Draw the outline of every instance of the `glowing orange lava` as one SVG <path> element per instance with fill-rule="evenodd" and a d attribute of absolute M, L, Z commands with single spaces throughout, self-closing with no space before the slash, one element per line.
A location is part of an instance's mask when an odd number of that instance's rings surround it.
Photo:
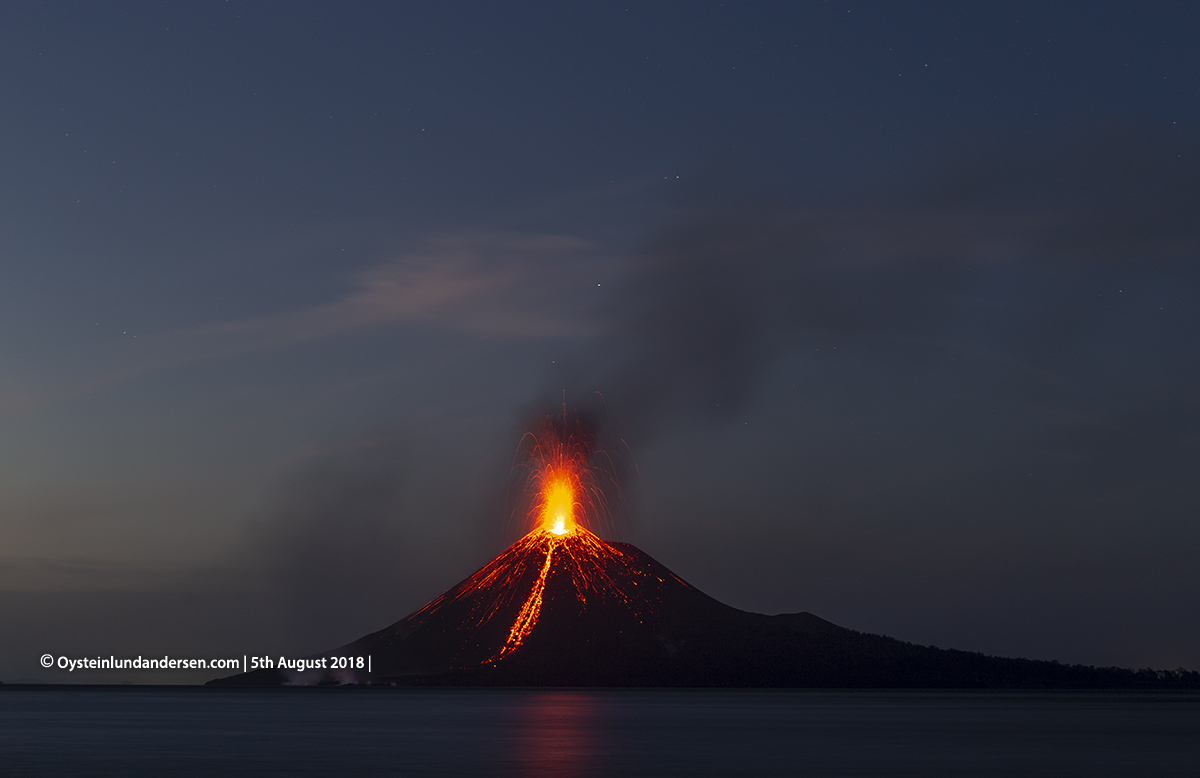
<path fill-rule="evenodd" d="M 626 569 L 625 555 L 617 548 L 605 542 L 583 527 L 577 525 L 568 533 L 557 533 L 554 528 L 541 527 L 531 532 L 514 545 L 511 551 L 516 557 L 530 560 L 541 559 L 540 570 L 509 631 L 505 644 L 497 654 L 488 661 L 499 660 L 518 650 L 536 625 L 541 611 L 547 580 L 556 561 L 561 573 L 569 574 L 575 594 L 581 604 L 586 608 L 589 594 L 620 601 L 629 604 L 627 597 L 611 578 L 612 572 Z"/>
<path fill-rule="evenodd" d="M 411 617 L 417 625 L 442 608 L 467 608 L 461 629 L 472 635 L 495 618 L 512 619 L 500 645 L 494 645 L 481 661 L 486 664 L 502 660 L 520 649 L 537 625 L 547 597 L 573 596 L 579 607 L 617 603 L 633 608 L 627 585 L 638 586 L 644 575 L 618 545 L 605 542 L 586 527 L 603 514 L 604 496 L 590 468 L 591 442 L 584 429 L 577 438 L 567 433 L 565 420 L 561 430 L 548 423 L 540 434 L 528 436 L 527 463 L 531 473 L 527 484 L 526 534 L 502 554 L 457 587 L 444 593 Z"/>
<path fill-rule="evenodd" d="M 577 501 L 574 481 L 578 479 L 566 468 L 562 468 L 543 480 L 539 496 L 539 528 L 560 536 L 570 533 L 575 529 Z"/>
<path fill-rule="evenodd" d="M 605 576 L 599 563 L 601 559 L 621 555 L 582 526 L 584 508 L 581 498 L 593 494 L 588 477 L 588 452 L 576 442 L 556 434 L 540 440 L 534 450 L 535 470 L 533 480 L 538 489 L 533 514 L 537 517 L 535 528 L 516 545 L 538 548 L 535 553 L 544 553 L 544 560 L 539 573 L 510 630 L 505 645 L 494 659 L 501 659 L 520 648 L 538 621 L 548 578 L 557 552 L 561 555 L 574 583 L 577 597 L 586 605 L 585 591 L 601 585 Z"/>
<path fill-rule="evenodd" d="M 536 504 L 537 526 L 525 539 L 537 538 L 545 541 L 545 560 L 530 592 L 517 615 L 504 646 L 496 658 L 502 658 L 519 648 L 538 621 L 547 578 L 550 572 L 555 550 L 566 539 L 577 534 L 581 530 L 576 521 L 577 509 L 581 508 L 577 495 L 580 491 L 581 469 L 587 464 L 578 457 L 571 456 L 561 443 L 556 443 L 548 451 L 544 450 L 540 469 L 535 475 L 539 488 Z"/>
<path fill-rule="evenodd" d="M 630 597 L 633 587 L 653 582 L 619 546 L 603 541 L 579 523 L 569 533 L 557 534 L 553 528 L 537 527 L 468 579 L 429 603 L 410 618 L 418 625 L 443 608 L 467 607 L 467 615 L 459 628 L 470 635 L 494 618 L 512 619 L 499 645 L 475 661 L 487 664 L 499 661 L 519 650 L 537 625 L 548 594 L 548 583 L 554 577 L 556 597 L 570 591 L 584 610 L 594 603 L 601 607 L 619 604 L 631 608 L 637 607 Z"/>
<path fill-rule="evenodd" d="M 505 644 L 496 658 L 502 658 L 515 651 L 520 647 L 537 622 L 540 612 L 547 577 L 550 571 L 554 549 L 557 544 L 552 542 L 547 546 L 544 564 L 530 594 L 523 604 L 511 629 Z M 538 533 L 545 533 L 543 529 Z"/>

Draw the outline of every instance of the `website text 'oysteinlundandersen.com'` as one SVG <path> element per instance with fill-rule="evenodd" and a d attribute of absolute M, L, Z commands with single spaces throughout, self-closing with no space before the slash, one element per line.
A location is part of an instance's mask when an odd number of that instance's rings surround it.
<path fill-rule="evenodd" d="M 112 656 L 106 657 L 85 657 L 75 658 L 64 656 L 55 657 L 47 653 L 41 657 L 42 667 L 54 667 L 72 672 L 76 670 L 118 670 L 122 669 L 145 670 L 241 670 L 244 660 L 240 658 L 191 659 L 173 658 L 169 656 L 155 657 L 118 658 Z"/>

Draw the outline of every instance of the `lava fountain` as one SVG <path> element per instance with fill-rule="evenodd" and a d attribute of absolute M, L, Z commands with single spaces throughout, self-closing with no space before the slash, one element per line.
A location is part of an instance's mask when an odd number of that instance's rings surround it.
<path fill-rule="evenodd" d="M 532 476 L 530 480 L 536 494 L 530 514 L 535 527 L 513 547 L 523 550 L 525 555 L 541 560 L 539 572 L 510 629 L 503 647 L 488 662 L 502 659 L 520 648 L 539 620 L 547 583 L 557 555 L 569 570 L 577 598 L 586 608 L 588 591 L 612 588 L 603 571 L 620 552 L 604 542 L 582 525 L 586 509 L 594 510 L 602 501 L 591 477 L 589 442 L 581 435 L 569 435 L 564 419 L 562 432 L 556 431 L 548 422 L 534 439 L 531 456 Z"/>

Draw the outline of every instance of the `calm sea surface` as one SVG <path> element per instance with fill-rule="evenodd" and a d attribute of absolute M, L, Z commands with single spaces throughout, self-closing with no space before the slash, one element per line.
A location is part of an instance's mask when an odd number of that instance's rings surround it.
<path fill-rule="evenodd" d="M 354 776 L 1191 776 L 1200 775 L 1200 694 L 675 690 L 412 690 L 328 689 L 228 690 L 170 687 L 17 688 L 0 686 L 0 772 L 7 776 L 206 776 L 229 775 Z"/>

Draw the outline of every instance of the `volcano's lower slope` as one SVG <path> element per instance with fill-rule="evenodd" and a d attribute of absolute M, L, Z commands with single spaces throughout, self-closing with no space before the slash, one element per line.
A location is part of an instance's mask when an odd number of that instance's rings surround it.
<path fill-rule="evenodd" d="M 562 534 L 545 529 L 531 532 L 482 569 L 405 619 L 321 656 L 372 656 L 372 670 L 256 671 L 210 682 L 217 685 L 344 684 L 507 686 L 623 686 L 955 688 L 1200 688 L 1200 673 L 1082 667 L 926 647 L 842 628 L 807 613 L 767 616 L 738 610 L 708 597 L 631 544 L 605 542 L 581 527 Z"/>

